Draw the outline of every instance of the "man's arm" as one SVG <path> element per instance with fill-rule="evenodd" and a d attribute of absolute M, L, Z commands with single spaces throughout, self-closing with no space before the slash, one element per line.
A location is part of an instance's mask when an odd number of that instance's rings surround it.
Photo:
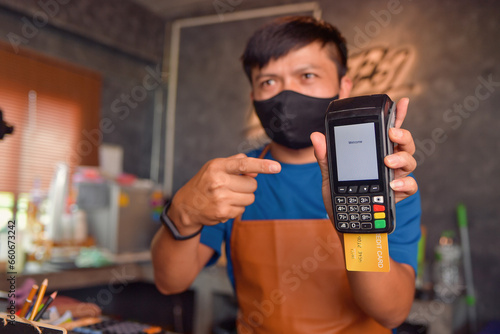
<path fill-rule="evenodd" d="M 385 273 L 363 272 L 358 272 L 348 271 L 347 274 L 353 296 L 357 304 L 364 312 L 372 317 L 383 326 L 392 329 L 400 325 L 406 318 L 409 314 L 414 297 L 415 283 L 415 274 L 413 269 L 410 265 L 397 262 L 391 259 L 390 262 L 390 272 Z"/>
<path fill-rule="evenodd" d="M 274 161 L 254 158 L 250 158 L 243 154 L 239 154 L 228 158 L 215 159 L 207 162 L 193 178 L 175 194 L 167 214 L 170 219 L 175 225 L 181 235 L 191 235 L 206 225 L 215 225 L 236 217 L 244 212 L 244 208 L 254 202 L 254 193 L 257 188 L 256 175 L 260 173 L 278 173 L 281 169 L 280 164 Z M 153 239 L 151 247 L 155 281 L 158 289 L 165 294 L 179 293 L 187 289 L 215 252 L 211 248 L 200 243 L 200 235 L 187 240 L 175 240 L 169 231 L 163 225 Z"/>
<path fill-rule="evenodd" d="M 152 242 L 151 249 L 155 283 L 160 292 L 164 294 L 173 294 L 182 292 L 188 289 L 199 273 L 214 253 L 213 249 L 199 243 L 200 235 L 187 240 L 175 240 L 170 233 L 165 227 L 161 227 L 156 234 Z M 189 233 L 184 233 L 180 231 L 182 235 L 189 235 Z"/>
<path fill-rule="evenodd" d="M 399 263 L 391 259 L 390 266 L 391 270 L 387 273 L 357 272 L 347 272 L 348 278 L 354 298 L 359 307 L 381 324 L 388 328 L 394 328 L 404 321 L 410 310 L 414 296 L 415 273 L 410 265 Z M 397 103 L 397 110 L 395 128 L 389 131 L 389 138 L 396 144 L 395 153 L 385 158 L 386 165 L 395 170 L 395 180 L 390 184 L 395 193 L 397 202 L 415 193 L 419 189 L 413 177 L 407 176 L 416 168 L 416 162 L 412 155 L 415 151 L 415 146 L 410 132 L 400 128 L 406 115 L 408 99 L 403 99 Z M 324 135 L 315 132 L 311 137 L 314 147 L 316 157 L 321 168 L 323 179 L 323 197 L 329 217 L 333 217 L 328 169 L 326 141 Z M 343 236 L 339 233 L 339 238 L 343 243 Z"/>

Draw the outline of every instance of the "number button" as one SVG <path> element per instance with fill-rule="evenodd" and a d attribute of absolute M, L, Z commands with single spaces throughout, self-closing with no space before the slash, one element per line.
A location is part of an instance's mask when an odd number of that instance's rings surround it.
<path fill-rule="evenodd" d="M 353 229 L 359 229 L 360 227 L 360 223 L 358 222 L 351 222 L 350 224 L 350 228 Z"/>
<path fill-rule="evenodd" d="M 351 221 L 355 221 L 359 220 L 359 214 L 355 213 L 351 214 L 349 214 L 349 220 Z"/>
<path fill-rule="evenodd" d="M 337 216 L 337 220 L 340 221 L 347 221 L 348 219 L 348 215 L 345 213 L 338 213 Z"/>
<path fill-rule="evenodd" d="M 353 212 L 359 212 L 359 206 L 355 205 L 349 205 L 348 207 L 348 211 L 352 213 Z"/>
<path fill-rule="evenodd" d="M 343 205 L 337 205 L 336 207 L 336 211 L 339 212 L 347 212 L 347 206 Z"/>
<path fill-rule="evenodd" d="M 370 197 L 368 196 L 363 196 L 359 197 L 359 203 L 362 204 L 369 204 L 370 202 Z"/>
<path fill-rule="evenodd" d="M 360 217 L 361 219 L 359 220 L 364 221 L 371 221 L 372 219 L 372 215 L 370 214 L 363 213 L 365 214 L 361 214 Z"/>
<path fill-rule="evenodd" d="M 347 200 L 348 204 L 358 204 L 358 198 L 356 197 L 348 197 Z"/>
<path fill-rule="evenodd" d="M 371 212 L 371 207 L 368 205 L 361 205 L 360 207 L 360 211 L 363 212 Z"/>
<path fill-rule="evenodd" d="M 335 197 L 335 200 L 336 204 L 346 204 L 346 197 Z"/>

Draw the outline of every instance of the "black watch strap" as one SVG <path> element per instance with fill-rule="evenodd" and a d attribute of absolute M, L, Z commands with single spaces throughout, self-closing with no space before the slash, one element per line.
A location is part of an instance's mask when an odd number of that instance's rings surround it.
<path fill-rule="evenodd" d="M 175 240 L 185 240 L 190 239 L 196 236 L 201 233 L 203 226 L 196 232 L 192 234 L 188 235 L 181 235 L 175 225 L 168 216 L 167 214 L 169 207 L 170 209 L 171 201 L 168 201 L 164 207 L 164 208 L 160 217 L 160 219 L 163 224 L 171 233 Z"/>

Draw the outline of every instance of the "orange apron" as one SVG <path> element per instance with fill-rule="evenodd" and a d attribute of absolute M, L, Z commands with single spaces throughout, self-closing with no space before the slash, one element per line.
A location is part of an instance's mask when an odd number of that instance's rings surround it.
<path fill-rule="evenodd" d="M 324 219 L 298 220 L 244 220 L 235 218 L 231 238 L 231 256 L 234 272 L 236 293 L 239 307 L 238 326 L 238 334 L 257 333 L 391 333 L 389 329 L 385 328 L 369 317 L 356 305 L 351 294 L 344 263 L 342 247 L 330 220 Z M 261 156 L 265 155 L 266 149 Z"/>

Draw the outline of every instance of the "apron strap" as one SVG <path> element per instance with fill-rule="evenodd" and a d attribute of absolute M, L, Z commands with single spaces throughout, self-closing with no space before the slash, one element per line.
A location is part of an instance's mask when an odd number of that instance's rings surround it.
<path fill-rule="evenodd" d="M 263 150 L 258 157 L 259 159 L 263 159 L 264 157 L 268 152 L 270 148 L 270 144 L 267 144 L 264 148 Z"/>

